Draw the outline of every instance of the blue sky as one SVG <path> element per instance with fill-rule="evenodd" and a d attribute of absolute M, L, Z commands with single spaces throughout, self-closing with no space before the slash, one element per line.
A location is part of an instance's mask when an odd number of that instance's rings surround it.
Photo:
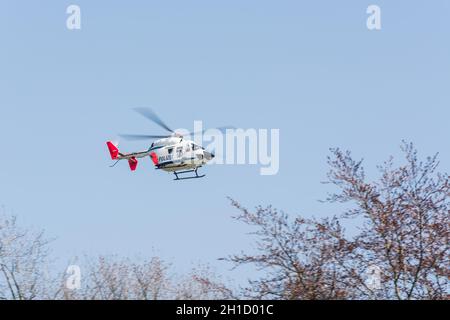
<path fill-rule="evenodd" d="M 450 162 L 449 135 L 450 25 L 448 21 L 450 6 L 447 1 L 154 1 L 17 1 L 0 2 L 0 155 L 0 203 L 17 214 L 24 224 L 42 228 L 57 239 L 53 244 L 54 254 L 64 261 L 75 255 L 109 253 L 129 256 L 157 254 L 169 260 L 182 272 L 198 262 L 208 262 L 231 277 L 243 279 L 248 273 L 225 272 L 230 266 L 215 259 L 252 247 L 246 228 L 229 218 L 235 213 L 226 197 L 232 197 L 249 207 L 269 204 L 293 214 L 324 216 L 337 213 L 333 207 L 318 203 L 332 189 L 319 183 L 325 179 L 328 148 L 337 146 L 352 150 L 356 157 L 364 157 L 369 169 L 392 155 L 397 155 L 402 138 L 415 142 L 423 157 L 439 151 L 443 169 L 448 171 Z M 150 159 L 142 159 L 136 172 L 130 173 L 125 162 L 113 168 L 104 142 L 124 132 L 160 133 L 158 128 L 130 110 L 138 106 L 151 106 L 173 127 L 191 128 L 194 120 L 202 120 L 207 127 L 230 125 L 243 128 L 280 128 L 280 172 L 274 176 L 259 176 L 259 166 L 212 166 L 204 168 L 207 178 L 177 183 L 169 176 L 153 170 Z M 366 27 L 366 9 L 371 3 L 381 6 L 382 31 L 369 31 Z M 81 6 L 82 30 L 66 30 L 66 9 L 71 3 Z M 120 141 L 120 148 L 126 151 L 145 148 L 145 143 Z"/>

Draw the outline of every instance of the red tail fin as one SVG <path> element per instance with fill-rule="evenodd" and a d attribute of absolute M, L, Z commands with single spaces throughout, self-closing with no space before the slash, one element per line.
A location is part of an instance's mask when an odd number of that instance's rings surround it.
<path fill-rule="evenodd" d="M 158 158 L 155 152 L 151 152 L 153 153 L 150 153 L 150 156 L 154 164 L 155 165 L 157 166 L 159 162 L 158 163 Z"/>
<path fill-rule="evenodd" d="M 129 159 L 128 160 L 128 161 L 131 171 L 137 170 L 136 169 L 138 163 L 138 160 L 134 157 L 133 157 Z"/>
<path fill-rule="evenodd" d="M 119 151 L 118 149 L 112 142 L 108 141 L 107 144 L 112 160 L 113 160 L 117 159 L 118 153 L 119 155 Z"/>

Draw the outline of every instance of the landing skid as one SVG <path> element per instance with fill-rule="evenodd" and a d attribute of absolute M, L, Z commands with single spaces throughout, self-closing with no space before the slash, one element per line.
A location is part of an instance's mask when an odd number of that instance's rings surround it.
<path fill-rule="evenodd" d="M 173 172 L 176 178 L 173 180 L 181 180 L 194 179 L 201 178 L 205 176 L 204 174 L 202 175 L 198 175 L 198 171 L 197 173 L 198 168 L 196 168 L 192 170 L 179 171 L 177 172 L 175 171 Z M 193 173 L 191 172 L 195 173 L 195 176 L 185 177 L 180 177 L 177 175 L 188 173 Z"/>

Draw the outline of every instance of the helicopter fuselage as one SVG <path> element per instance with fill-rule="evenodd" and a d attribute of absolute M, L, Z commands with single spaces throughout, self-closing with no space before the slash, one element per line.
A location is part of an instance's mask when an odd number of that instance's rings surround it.
<path fill-rule="evenodd" d="M 136 168 L 138 158 L 150 157 L 156 169 L 160 169 L 169 172 L 173 172 L 185 170 L 193 170 L 202 166 L 214 157 L 214 155 L 192 141 L 179 137 L 169 137 L 154 141 L 150 147 L 145 151 L 130 153 L 120 153 L 117 147 L 108 142 L 108 146 L 113 160 L 122 160 L 127 159 L 133 172 Z M 115 152 L 114 147 L 117 151 Z"/>
<path fill-rule="evenodd" d="M 157 139 L 148 150 L 149 154 L 157 168 L 166 171 L 172 172 L 180 170 L 193 169 L 200 167 L 205 164 L 214 157 L 214 155 L 192 141 L 177 137 L 173 138 Z"/>

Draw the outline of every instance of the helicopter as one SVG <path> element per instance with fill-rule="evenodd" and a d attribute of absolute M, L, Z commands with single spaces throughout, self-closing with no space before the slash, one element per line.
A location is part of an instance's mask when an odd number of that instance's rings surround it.
<path fill-rule="evenodd" d="M 185 138 L 185 136 L 192 136 L 196 134 L 205 132 L 206 130 L 199 132 L 193 132 L 183 135 L 169 128 L 152 109 L 146 108 L 135 108 L 134 110 L 149 120 L 170 133 L 164 135 L 142 134 L 120 134 L 119 136 L 127 140 L 148 140 L 155 139 L 147 150 L 129 153 L 124 153 L 120 152 L 117 145 L 110 141 L 106 142 L 111 158 L 111 159 L 117 161 L 110 167 L 114 167 L 120 160 L 127 160 L 131 171 L 135 171 L 138 164 L 138 159 L 146 157 L 150 157 L 156 169 L 175 174 L 175 180 L 180 180 L 200 178 L 206 177 L 198 174 L 198 169 L 214 158 L 216 156 L 193 141 Z M 218 130 L 223 131 L 229 128 L 234 128 L 229 126 L 217 128 Z M 187 173 L 192 175 L 185 176 Z"/>

